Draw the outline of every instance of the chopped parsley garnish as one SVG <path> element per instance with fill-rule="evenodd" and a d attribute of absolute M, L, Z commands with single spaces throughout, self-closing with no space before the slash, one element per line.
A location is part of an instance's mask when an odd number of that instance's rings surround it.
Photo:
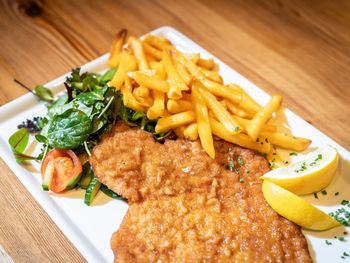
<path fill-rule="evenodd" d="M 246 169 L 245 172 L 246 173 L 248 174 L 250 171 L 249 169 Z"/>
<path fill-rule="evenodd" d="M 325 240 L 325 243 L 328 245 L 332 245 L 332 242 L 331 242 L 327 240 Z"/>
<path fill-rule="evenodd" d="M 323 195 L 327 195 L 327 191 L 326 190 L 322 190 L 321 192 Z"/>
<path fill-rule="evenodd" d="M 349 204 L 349 201 L 347 200 L 342 200 L 341 205 L 343 205 L 344 206 Z"/>
<path fill-rule="evenodd" d="M 322 154 L 318 154 L 318 156 L 315 160 L 316 162 L 322 160 Z"/>
<path fill-rule="evenodd" d="M 343 252 L 343 256 L 349 257 L 350 255 L 345 252 Z"/>
<path fill-rule="evenodd" d="M 339 239 L 337 240 L 341 241 L 345 241 L 345 238 L 342 236 L 341 236 L 337 238 Z"/>
<path fill-rule="evenodd" d="M 299 155 L 295 152 L 292 152 L 288 154 L 291 156 L 295 156 Z"/>
<path fill-rule="evenodd" d="M 303 162 L 299 168 L 294 170 L 296 173 L 302 172 L 308 169 L 307 168 L 307 167 L 305 162 Z"/>
<path fill-rule="evenodd" d="M 241 177 L 239 180 L 240 183 L 244 183 L 244 179 Z"/>
<path fill-rule="evenodd" d="M 315 191 L 315 193 L 313 193 L 315 198 L 318 199 L 318 195 Z"/>
<path fill-rule="evenodd" d="M 228 168 L 232 173 L 234 169 L 234 162 L 231 160 L 230 160 L 228 166 Z"/>
<path fill-rule="evenodd" d="M 237 161 L 241 167 L 243 164 L 243 160 L 239 157 L 238 156 Z"/>
<path fill-rule="evenodd" d="M 337 192 L 333 195 L 338 196 L 339 194 L 339 192 Z"/>
<path fill-rule="evenodd" d="M 329 213 L 329 215 L 336 219 L 338 222 L 346 226 L 350 226 L 350 211 L 348 211 L 343 207 L 333 212 Z M 350 205 L 349 206 L 350 208 Z"/>
<path fill-rule="evenodd" d="M 322 154 L 318 154 L 318 155 L 314 161 L 308 164 L 305 162 L 302 163 L 300 167 L 294 170 L 294 172 L 298 173 L 307 170 L 308 166 L 313 166 L 317 165 L 317 162 L 321 160 L 322 160 Z M 294 155 L 294 153 L 290 153 L 290 155 Z"/>
<path fill-rule="evenodd" d="M 318 164 L 316 163 L 321 160 L 322 160 L 323 156 L 322 158 L 322 154 L 318 154 L 318 155 L 315 160 L 311 163 L 310 162 L 310 166 L 314 166 Z"/>

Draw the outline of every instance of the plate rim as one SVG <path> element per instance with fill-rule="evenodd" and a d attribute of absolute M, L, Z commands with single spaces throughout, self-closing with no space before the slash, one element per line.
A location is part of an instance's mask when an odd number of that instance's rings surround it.
<path fill-rule="evenodd" d="M 48 215 L 69 241 L 79 252 L 84 258 L 90 262 L 98 262 L 105 261 L 105 259 L 90 240 L 86 239 L 79 229 L 75 229 L 73 223 L 70 227 L 70 219 L 60 207 L 42 190 L 31 186 L 34 183 L 28 179 L 20 176 L 22 172 L 23 167 L 16 163 L 8 146 L 6 141 L 0 138 L 0 145 L 2 149 L 5 148 L 5 151 L 0 151 L 0 155 L 6 164 L 36 201 Z M 182 40 L 190 45 L 198 46 L 212 57 L 216 61 L 217 61 L 226 68 L 237 73 L 243 79 L 251 83 L 266 96 L 270 96 L 265 90 L 256 85 L 250 80 L 225 63 L 181 32 L 170 26 L 163 26 L 144 34 L 153 34 L 157 35 L 169 33 L 172 33 L 180 37 Z M 0 107 L 0 126 L 3 121 L 8 119 L 6 116 L 10 113 L 15 113 L 12 117 L 17 115 L 27 110 L 20 111 L 16 110 L 20 104 L 22 109 L 29 105 L 37 104 L 37 100 L 32 94 L 27 93 L 5 104 Z M 301 122 L 309 128 L 326 138 L 337 148 L 344 159 L 350 161 L 350 152 L 338 143 L 332 138 L 309 123 L 292 111 L 286 108 L 286 111 L 294 118 Z M 80 66 L 83 71 L 88 71 L 92 68 L 101 67 L 106 68 L 105 62 L 110 53 L 106 53 Z M 44 84 L 56 94 L 62 89 L 61 85 L 70 73 L 70 71 Z"/>

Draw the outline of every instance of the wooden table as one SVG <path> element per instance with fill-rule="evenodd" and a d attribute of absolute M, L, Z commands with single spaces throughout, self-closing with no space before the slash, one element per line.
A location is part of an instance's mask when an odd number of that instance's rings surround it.
<path fill-rule="evenodd" d="M 16 78 L 31 87 L 39 83 L 44 83 L 107 52 L 114 34 L 122 28 L 128 28 L 133 35 L 141 35 L 160 26 L 167 25 L 175 27 L 268 92 L 283 94 L 284 104 L 345 147 L 350 150 L 350 87 L 350 1 L 305 1 L 261 0 L 223 1 L 160 1 L 85 1 L 81 0 L 71 1 L 18 1 L 4 0 L 0 6 L 0 106 L 27 92 L 12 80 Z M 1 209 L 0 226 L 0 244 L 16 262 L 80 262 L 85 260 L 70 243 L 20 183 L 2 160 L 0 160 L 1 177 L 0 184 L 0 205 Z"/>

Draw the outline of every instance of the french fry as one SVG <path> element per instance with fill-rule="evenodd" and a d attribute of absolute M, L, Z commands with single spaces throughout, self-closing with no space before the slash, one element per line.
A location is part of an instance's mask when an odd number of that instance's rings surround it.
<path fill-rule="evenodd" d="M 250 122 L 250 120 L 248 119 L 242 118 L 238 116 L 233 116 L 236 121 L 237 121 L 239 125 L 245 128 Z M 262 131 L 272 132 L 276 132 L 277 130 L 277 126 L 274 124 L 268 124 L 268 123 L 264 125 L 261 131 L 264 132 Z"/>
<path fill-rule="evenodd" d="M 241 92 L 242 96 L 242 99 L 240 103 L 239 102 L 239 106 L 245 110 L 249 113 L 253 115 L 255 115 L 262 107 L 247 93 L 240 87 L 237 85 L 231 83 L 231 84 L 226 85 L 232 90 L 234 90 L 238 92 Z"/>
<path fill-rule="evenodd" d="M 266 142 L 262 144 L 252 141 L 250 137 L 243 133 L 237 134 L 234 135 L 227 131 L 227 129 L 218 121 L 212 118 L 209 118 L 211 129 L 214 135 L 226 141 L 231 142 L 240 146 L 258 151 L 262 153 L 269 153 L 271 149 L 271 144 Z"/>
<path fill-rule="evenodd" d="M 172 113 L 171 115 L 165 107 L 164 112 L 162 117 L 167 117 L 172 115 Z"/>
<path fill-rule="evenodd" d="M 108 62 L 108 65 L 113 68 L 118 66 L 120 61 L 120 57 L 119 55 L 125 42 L 127 34 L 127 30 L 126 29 L 122 29 L 121 31 L 117 33 L 113 41 L 112 45 Z"/>
<path fill-rule="evenodd" d="M 137 101 L 134 97 L 132 93 L 132 86 L 130 80 L 131 79 L 127 76 L 126 75 L 125 81 L 125 85 L 121 87 L 121 92 L 123 95 L 123 102 L 125 106 L 134 110 L 137 111 L 141 112 L 145 110 L 145 107 Z"/>
<path fill-rule="evenodd" d="M 296 151 L 302 151 L 310 145 L 311 141 L 304 138 L 299 138 L 283 133 L 277 132 L 277 126 L 267 122 L 277 110 L 281 103 L 281 96 L 273 96 L 268 104 L 263 107 L 256 102 L 248 93 L 236 84 L 223 85 L 223 80 L 218 72 L 218 66 L 212 58 L 206 59 L 201 58 L 199 53 L 185 54 L 177 50 L 168 39 L 162 36 L 147 35 L 141 40 L 131 35 L 127 42 L 127 47 L 123 48 L 127 35 L 127 30 L 122 30 L 115 36 L 108 61 L 110 67 L 117 68 L 117 72 L 108 84 L 121 91 L 124 105 L 136 111 L 146 112 L 148 119 L 154 120 L 160 118 L 154 130 L 159 133 L 173 130 L 178 137 L 195 140 L 199 137 L 203 148 L 211 158 L 215 157 L 213 135 L 229 142 L 267 154 L 270 161 L 277 167 L 284 164 L 273 145 Z"/>
<path fill-rule="evenodd" d="M 182 97 L 182 95 L 181 91 L 189 89 L 184 81 L 174 66 L 168 51 L 164 50 L 162 54 L 162 62 L 166 72 L 168 76 L 168 80 L 169 86 L 170 88 L 168 93 L 168 97 L 172 99 L 178 99 Z"/>
<path fill-rule="evenodd" d="M 172 45 L 172 44 L 165 36 L 159 35 L 161 36 L 157 36 L 160 40 L 170 45 Z"/>
<path fill-rule="evenodd" d="M 195 112 L 193 111 L 188 111 L 176 114 L 167 117 L 163 117 L 159 119 L 155 128 L 156 133 L 160 133 L 165 132 L 190 123 L 194 122 L 196 119 Z"/>
<path fill-rule="evenodd" d="M 217 120 L 217 119 L 214 113 L 210 110 L 209 111 L 209 117 L 213 118 L 213 119 Z"/>
<path fill-rule="evenodd" d="M 150 92 L 149 89 L 148 89 L 143 86 L 138 86 L 140 87 L 136 87 L 133 92 L 135 94 L 139 97 L 146 98 L 150 96 Z"/>
<path fill-rule="evenodd" d="M 155 58 L 157 61 L 161 60 L 162 56 L 162 52 L 145 42 L 143 40 L 142 43 L 144 50 L 146 54 L 147 55 L 148 55 Z"/>
<path fill-rule="evenodd" d="M 182 78 L 185 82 L 187 86 L 191 86 L 190 85 L 192 81 L 192 77 L 187 70 L 182 64 L 175 60 L 174 61 L 175 67 Z"/>
<path fill-rule="evenodd" d="M 183 100 L 187 101 L 192 102 L 192 98 L 191 94 L 184 92 L 182 94 L 182 100 Z"/>
<path fill-rule="evenodd" d="M 298 151 L 302 151 L 306 149 L 311 143 L 312 141 L 308 139 L 304 138 L 296 137 L 284 133 L 280 133 L 262 132 L 261 135 L 267 137 L 268 141 L 272 144 L 286 149 Z"/>
<path fill-rule="evenodd" d="M 146 57 L 146 58 L 149 64 L 152 62 L 157 62 L 158 60 L 154 57 L 150 55 L 146 54 L 146 53 L 145 51 Z"/>
<path fill-rule="evenodd" d="M 270 168 L 273 169 L 279 168 L 284 166 L 285 164 L 282 159 L 281 157 L 274 148 L 273 146 L 271 150 L 267 155 L 267 159 L 268 159 L 270 164 Z"/>
<path fill-rule="evenodd" d="M 140 72 L 130 72 L 130 77 L 132 77 L 138 84 L 146 87 L 150 89 L 160 91 L 166 93 L 169 91 L 169 87 L 167 81 L 163 80 L 162 80 L 157 76 L 148 76 L 147 74 Z"/>
<path fill-rule="evenodd" d="M 134 37 L 130 37 L 130 45 L 137 62 L 139 70 L 145 70 L 149 69 L 149 67 L 146 56 L 144 52 L 143 47 L 140 40 Z"/>
<path fill-rule="evenodd" d="M 189 54 L 185 55 L 186 58 L 196 64 L 197 64 L 200 58 L 200 54 L 198 53 L 191 53 L 193 54 Z"/>
<path fill-rule="evenodd" d="M 157 71 L 153 69 L 148 69 L 150 70 L 140 70 L 129 72 L 128 73 L 129 77 L 131 77 L 134 75 L 132 74 L 138 73 L 143 74 L 149 77 L 155 76 L 157 75 Z"/>
<path fill-rule="evenodd" d="M 155 119 L 163 115 L 164 111 L 164 93 L 159 91 L 154 90 L 152 91 L 153 99 L 153 105 L 148 109 L 147 114 L 148 119 Z"/>
<path fill-rule="evenodd" d="M 203 79 L 205 78 L 204 74 L 200 71 L 199 67 L 191 60 L 187 58 L 180 52 L 176 50 L 172 50 L 173 56 L 175 60 L 176 60 L 181 64 L 188 70 L 191 75 L 197 79 Z"/>
<path fill-rule="evenodd" d="M 181 126 L 179 127 L 178 127 L 174 129 L 174 133 L 175 133 L 177 137 L 182 138 L 186 137 L 184 135 L 185 126 Z"/>
<path fill-rule="evenodd" d="M 153 35 L 147 35 L 143 40 L 143 41 L 156 48 L 160 50 L 167 50 L 172 48 L 172 45 L 168 42 L 163 40 L 163 39 Z"/>
<path fill-rule="evenodd" d="M 165 80 L 167 76 L 162 62 L 161 61 L 157 62 L 155 61 L 151 61 L 150 63 L 150 67 L 154 70 L 155 70 L 160 79 Z"/>
<path fill-rule="evenodd" d="M 238 104 L 241 102 L 242 98 L 242 93 L 238 91 L 234 90 L 231 89 L 213 81 L 206 79 L 202 79 L 201 81 L 205 88 L 213 94 L 217 96 L 225 98 L 237 104 Z"/>
<path fill-rule="evenodd" d="M 210 70 L 217 72 L 219 71 L 219 65 L 215 63 L 213 68 Z"/>
<path fill-rule="evenodd" d="M 198 138 L 198 125 L 197 123 L 193 123 L 189 125 L 184 129 L 183 134 L 186 139 L 193 140 L 197 140 Z"/>
<path fill-rule="evenodd" d="M 173 114 L 176 113 L 182 112 L 190 110 L 194 110 L 193 102 L 192 104 L 191 102 L 184 100 L 175 100 L 169 99 L 167 103 L 167 108 L 169 112 Z"/>
<path fill-rule="evenodd" d="M 208 109 L 205 100 L 202 96 L 197 87 L 195 85 L 192 90 L 192 95 L 193 103 L 195 107 L 196 116 L 197 120 L 197 124 L 198 134 L 203 148 L 211 158 L 215 159 L 215 151 L 211 127 L 209 121 Z"/>
<path fill-rule="evenodd" d="M 121 54 L 120 53 L 115 55 L 112 57 L 111 55 L 110 57 L 107 64 L 108 64 L 109 67 L 113 68 L 117 68 L 119 66 L 121 58 Z"/>
<path fill-rule="evenodd" d="M 123 83 L 128 72 L 131 71 L 136 70 L 137 66 L 135 57 L 129 53 L 125 50 L 124 49 L 121 53 L 121 55 L 120 64 L 116 73 L 113 78 L 109 83 L 109 86 L 113 87 L 119 90 Z"/>
<path fill-rule="evenodd" d="M 281 104 L 282 98 L 282 97 L 278 95 L 273 95 L 275 96 L 272 96 L 268 104 L 259 111 L 245 128 L 248 134 L 254 141 L 257 139 L 260 132 L 263 127 L 263 126 L 271 117 L 273 113 L 277 111 Z"/>
<path fill-rule="evenodd" d="M 214 60 L 212 58 L 206 59 L 204 59 L 200 58 L 197 63 L 198 65 L 199 66 L 204 68 L 208 70 L 214 69 L 213 68 L 215 64 Z"/>
<path fill-rule="evenodd" d="M 216 117 L 224 126 L 230 133 L 235 134 L 241 132 L 241 130 L 239 124 L 233 119 L 229 113 L 221 103 L 216 99 L 214 95 L 207 91 L 199 81 L 194 81 L 194 85 L 198 90 L 198 91 L 202 96 L 206 102 L 206 103 L 208 107 L 213 113 Z"/>
<path fill-rule="evenodd" d="M 203 68 L 199 67 L 200 70 L 203 75 L 207 78 L 211 80 L 220 84 L 223 84 L 223 81 L 221 77 L 217 72 L 213 71 Z"/>
<path fill-rule="evenodd" d="M 249 119 L 251 119 L 255 116 L 245 111 L 235 104 L 230 101 L 226 99 L 225 99 L 221 101 L 222 105 L 223 103 L 231 113 L 242 118 Z"/>
<path fill-rule="evenodd" d="M 151 107 L 152 106 L 154 101 L 153 102 L 153 98 L 149 96 L 147 97 L 142 97 L 140 96 L 138 90 L 137 92 L 137 88 L 135 88 L 133 92 L 133 95 L 135 98 L 139 103 L 147 108 Z"/>

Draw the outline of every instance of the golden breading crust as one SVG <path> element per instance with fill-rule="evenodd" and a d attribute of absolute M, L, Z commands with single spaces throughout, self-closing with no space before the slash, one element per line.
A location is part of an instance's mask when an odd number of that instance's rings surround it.
<path fill-rule="evenodd" d="M 210 159 L 197 142 L 191 142 L 182 140 L 166 141 L 163 145 L 155 142 L 149 134 L 137 129 L 129 129 L 119 124 L 116 129 L 103 140 L 93 151 L 90 161 L 97 177 L 110 188 L 129 199 L 129 209 L 118 231 L 113 234 L 111 243 L 116 262 L 230 262 L 234 261 L 261 262 L 311 262 L 306 241 L 298 226 L 278 215 L 265 201 L 262 193 L 260 176 L 269 169 L 266 159 L 252 151 L 244 149 L 222 141 L 215 142 L 217 156 L 215 160 Z"/>

